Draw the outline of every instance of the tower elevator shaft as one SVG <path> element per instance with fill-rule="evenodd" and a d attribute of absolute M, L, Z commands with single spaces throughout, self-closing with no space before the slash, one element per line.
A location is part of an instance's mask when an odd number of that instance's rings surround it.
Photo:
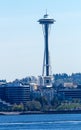
<path fill-rule="evenodd" d="M 46 55 L 45 53 L 46 59 L 45 57 L 46 63 L 45 61 L 46 65 L 46 76 L 49 76 L 49 65 L 50 67 L 49 62 L 49 56 L 48 43 L 48 31 L 49 25 L 47 24 L 43 25 L 45 26 L 45 49 Z"/>

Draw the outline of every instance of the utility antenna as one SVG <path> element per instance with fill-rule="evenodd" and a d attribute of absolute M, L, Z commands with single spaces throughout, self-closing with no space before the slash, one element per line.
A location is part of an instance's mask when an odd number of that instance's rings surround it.
<path fill-rule="evenodd" d="M 46 10 L 46 15 L 47 13 L 47 8 Z"/>

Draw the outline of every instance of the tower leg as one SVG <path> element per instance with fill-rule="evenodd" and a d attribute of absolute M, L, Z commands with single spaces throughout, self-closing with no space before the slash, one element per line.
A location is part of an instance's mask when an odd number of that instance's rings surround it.
<path fill-rule="evenodd" d="M 49 25 L 47 24 L 45 24 L 45 46 L 46 58 L 46 76 L 49 76 L 49 57 L 48 44 L 48 29 Z"/>

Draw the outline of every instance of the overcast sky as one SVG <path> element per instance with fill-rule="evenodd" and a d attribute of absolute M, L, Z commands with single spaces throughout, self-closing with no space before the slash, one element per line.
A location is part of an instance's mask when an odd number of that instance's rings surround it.
<path fill-rule="evenodd" d="M 49 15 L 56 20 L 56 22 L 51 28 L 50 36 L 49 41 L 50 55 L 52 68 L 52 72 L 53 74 L 58 73 L 66 73 L 70 74 L 72 73 L 81 72 L 81 0 L 0 0 L 0 79 L 5 79 L 8 81 L 14 80 L 14 79 L 18 78 L 20 79 L 30 75 L 30 76 L 33 75 L 37 76 L 42 74 L 43 52 L 44 54 L 44 39 L 41 25 L 37 22 L 46 12 L 46 8 L 47 10 Z"/>

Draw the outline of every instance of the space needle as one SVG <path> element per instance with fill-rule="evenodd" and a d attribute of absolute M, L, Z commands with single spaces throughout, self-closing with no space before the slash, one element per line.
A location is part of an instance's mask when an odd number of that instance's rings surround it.
<path fill-rule="evenodd" d="M 43 18 L 38 20 L 38 22 L 42 25 L 43 29 L 44 39 L 45 44 L 44 42 L 45 47 L 44 50 L 44 54 L 43 65 L 42 74 L 44 81 L 44 85 L 46 86 L 50 86 L 52 82 L 51 68 L 50 61 L 49 48 L 48 44 L 49 45 L 48 41 L 49 37 L 49 31 L 51 24 L 52 24 L 56 21 L 53 19 L 49 18 L 49 15 L 47 13 L 46 11 L 46 13 L 43 17 Z"/>

